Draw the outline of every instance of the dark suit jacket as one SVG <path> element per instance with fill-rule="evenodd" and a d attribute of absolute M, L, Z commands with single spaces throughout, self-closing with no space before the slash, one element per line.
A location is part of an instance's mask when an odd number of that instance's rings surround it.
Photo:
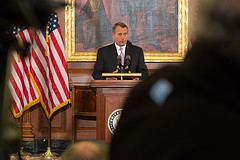
<path fill-rule="evenodd" d="M 118 55 L 117 52 L 114 42 L 113 44 L 106 46 L 103 47 L 99 49 L 97 55 L 97 59 L 94 67 L 94 71 L 92 75 L 94 79 L 98 80 L 101 79 L 105 79 L 102 77 L 102 73 L 111 73 L 116 70 L 117 62 L 116 60 Z M 147 77 L 148 73 L 147 74 L 147 69 L 144 60 L 144 56 L 142 48 L 136 46 L 131 44 L 128 40 L 125 53 L 125 56 L 128 55 L 131 57 L 131 62 L 130 69 L 131 73 L 142 73 L 142 77 L 140 79 Z"/>

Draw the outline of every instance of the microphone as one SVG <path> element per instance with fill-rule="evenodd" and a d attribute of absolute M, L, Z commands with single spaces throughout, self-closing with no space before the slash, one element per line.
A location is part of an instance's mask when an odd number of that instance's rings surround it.
<path fill-rule="evenodd" d="M 122 56 L 118 55 L 116 60 L 117 64 L 117 65 L 116 69 L 120 70 L 121 68 L 121 57 Z"/>
<path fill-rule="evenodd" d="M 126 55 L 125 64 L 125 70 L 127 71 L 131 70 L 130 69 L 131 60 L 130 55 Z"/>

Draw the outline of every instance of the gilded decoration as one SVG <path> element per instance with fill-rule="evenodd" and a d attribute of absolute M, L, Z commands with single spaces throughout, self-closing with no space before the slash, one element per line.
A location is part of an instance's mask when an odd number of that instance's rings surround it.
<path fill-rule="evenodd" d="M 65 7 L 65 42 L 67 58 L 67 61 L 95 61 L 97 49 L 113 42 L 111 35 L 111 26 L 116 22 L 121 21 L 127 24 L 129 28 L 129 40 L 134 44 L 143 48 L 146 63 L 147 62 L 182 62 L 187 51 L 188 45 L 188 0 L 119 0 L 118 2 L 111 0 L 66 0 L 67 4 L 72 4 Z"/>

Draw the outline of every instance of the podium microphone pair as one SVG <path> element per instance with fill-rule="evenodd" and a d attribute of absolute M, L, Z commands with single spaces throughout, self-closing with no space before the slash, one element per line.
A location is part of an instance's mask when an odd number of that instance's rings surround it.
<path fill-rule="evenodd" d="M 117 56 L 117 68 L 119 73 L 128 73 L 128 72 L 130 69 L 131 59 L 129 55 L 126 55 L 125 62 L 125 67 L 121 65 L 121 56 L 119 56 L 121 55 Z"/>

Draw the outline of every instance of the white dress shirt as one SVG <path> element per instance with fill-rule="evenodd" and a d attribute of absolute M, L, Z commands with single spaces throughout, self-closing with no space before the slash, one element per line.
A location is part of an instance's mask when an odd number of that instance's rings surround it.
<path fill-rule="evenodd" d="M 121 51 L 120 52 L 120 48 L 123 48 L 123 50 L 122 50 L 125 58 L 126 43 L 125 45 L 121 47 L 119 46 L 115 43 L 115 44 L 117 51 L 118 55 L 120 55 Z"/>

